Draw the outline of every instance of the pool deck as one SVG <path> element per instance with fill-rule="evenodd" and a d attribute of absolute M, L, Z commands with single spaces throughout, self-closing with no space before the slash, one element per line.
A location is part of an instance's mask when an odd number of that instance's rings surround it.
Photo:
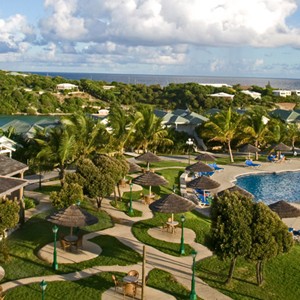
<path fill-rule="evenodd" d="M 212 190 L 213 194 L 226 189 L 230 187 L 234 186 L 234 182 L 238 176 L 242 175 L 262 173 L 274 173 L 290 171 L 300 171 L 300 159 L 290 159 L 281 163 L 261 162 L 258 163 L 262 165 L 259 167 L 246 167 L 244 163 L 235 163 L 228 165 L 222 166 L 225 170 L 217 172 L 213 175 L 212 179 L 220 183 L 221 185 L 219 188 Z M 281 200 L 283 199 L 278 199 Z"/>
<path fill-rule="evenodd" d="M 258 162 L 262 165 L 259 167 L 246 167 L 244 163 L 234 163 L 229 165 L 221 166 L 224 167 L 224 171 L 217 172 L 213 175 L 212 179 L 220 183 L 220 187 L 211 191 L 212 193 L 216 193 L 231 187 L 234 186 L 234 182 L 238 176 L 250 174 L 269 173 L 276 173 L 290 171 L 300 171 L 300 159 L 293 158 L 280 163 L 264 162 Z M 283 218 L 282 220 L 288 227 L 292 227 L 296 230 L 300 230 L 300 217 L 295 218 Z M 209 207 L 205 208 L 196 208 L 205 215 L 209 215 Z M 300 209 L 300 203 L 291 203 L 291 204 Z M 277 199 L 280 201 L 285 199 Z"/>

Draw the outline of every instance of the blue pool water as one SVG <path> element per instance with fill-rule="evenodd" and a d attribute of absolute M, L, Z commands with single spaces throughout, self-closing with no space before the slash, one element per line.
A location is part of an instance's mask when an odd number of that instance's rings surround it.
<path fill-rule="evenodd" d="M 262 201 L 267 204 L 271 204 L 280 200 L 284 200 L 287 202 L 300 202 L 300 172 L 286 172 L 282 173 L 276 173 L 260 174 L 241 176 L 237 178 L 236 184 L 254 195 L 256 201 Z"/>

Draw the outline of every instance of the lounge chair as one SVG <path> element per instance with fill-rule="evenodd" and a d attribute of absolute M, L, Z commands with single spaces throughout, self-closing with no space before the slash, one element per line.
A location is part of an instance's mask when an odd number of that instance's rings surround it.
<path fill-rule="evenodd" d="M 276 162 L 277 160 L 276 161 L 276 156 L 274 155 L 269 155 L 267 158 L 269 162 Z"/>
<path fill-rule="evenodd" d="M 207 164 L 214 169 L 216 171 L 220 171 L 224 170 L 224 168 L 217 166 L 218 165 L 214 162 L 215 163 Z"/>
<path fill-rule="evenodd" d="M 245 163 L 246 167 L 260 167 L 261 165 L 262 164 L 257 164 L 252 162 L 252 160 L 246 160 Z"/>
<path fill-rule="evenodd" d="M 211 176 L 216 172 L 212 171 L 210 172 L 198 172 L 198 177 L 201 176 L 207 176 L 210 177 Z"/>

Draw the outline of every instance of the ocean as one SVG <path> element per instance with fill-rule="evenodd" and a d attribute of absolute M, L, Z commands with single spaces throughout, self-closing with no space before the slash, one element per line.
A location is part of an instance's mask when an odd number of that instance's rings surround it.
<path fill-rule="evenodd" d="M 127 84 L 138 84 L 153 85 L 158 84 L 161 86 L 166 86 L 172 83 L 186 83 L 190 82 L 199 83 L 223 83 L 231 85 L 239 84 L 243 86 L 247 86 L 256 85 L 264 88 L 269 82 L 273 88 L 295 90 L 300 90 L 300 79 L 284 78 L 269 78 L 247 77 L 224 77 L 202 76 L 187 76 L 165 75 L 156 75 L 134 74 L 123 74 L 101 73 L 71 73 L 49 72 L 26 72 L 28 73 L 54 77 L 59 76 L 72 80 L 88 79 L 98 81 L 103 81 L 107 83 L 120 82 Z"/>

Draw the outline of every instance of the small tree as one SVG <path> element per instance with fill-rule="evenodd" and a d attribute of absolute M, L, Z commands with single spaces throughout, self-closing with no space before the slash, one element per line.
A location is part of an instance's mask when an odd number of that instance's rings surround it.
<path fill-rule="evenodd" d="M 78 200 L 83 198 L 83 191 L 82 186 L 77 183 L 66 183 L 65 181 L 65 183 L 59 192 L 53 192 L 50 194 L 50 198 L 54 207 L 58 209 L 69 207 L 71 205 L 77 203 Z"/>
<path fill-rule="evenodd" d="M 265 204 L 261 203 L 253 203 L 253 216 L 251 228 L 252 233 L 251 235 L 252 239 L 252 243 L 251 250 L 246 257 L 247 258 L 253 261 L 256 261 L 256 273 L 257 283 L 260 287 L 264 280 L 263 271 L 264 263 L 272 258 L 277 256 L 278 254 L 286 252 L 290 250 L 293 244 L 293 240 L 291 235 L 288 231 L 287 227 L 280 219 L 277 214 L 271 211 Z"/>
<path fill-rule="evenodd" d="M 115 180 L 111 177 L 109 173 L 102 172 L 102 170 L 95 166 L 93 162 L 89 159 L 83 159 L 78 162 L 77 167 L 77 173 L 79 177 L 79 181 L 83 183 L 83 191 L 87 196 L 96 200 L 97 208 L 100 209 L 102 201 L 105 196 L 109 196 L 114 191 L 115 185 Z"/>
<path fill-rule="evenodd" d="M 211 209 L 211 217 L 212 221 L 211 228 L 211 249 L 220 259 L 224 260 L 231 259 L 231 264 L 226 283 L 230 283 L 232 278 L 237 258 L 240 256 L 245 256 L 249 252 L 251 245 L 251 231 L 250 226 L 252 217 L 251 210 L 252 201 L 249 197 L 244 196 L 237 192 L 231 193 L 226 191 L 222 196 L 216 197 L 213 199 Z"/>
<path fill-rule="evenodd" d="M 1 198 L 3 199 L 0 199 L 0 235 L 2 236 L 1 247 L 1 251 L 5 261 L 7 260 L 9 256 L 8 251 L 8 247 L 6 241 L 5 230 L 13 228 L 18 224 L 19 220 L 19 212 L 20 208 L 17 202 L 15 201 L 9 200 L 5 198 Z"/>

